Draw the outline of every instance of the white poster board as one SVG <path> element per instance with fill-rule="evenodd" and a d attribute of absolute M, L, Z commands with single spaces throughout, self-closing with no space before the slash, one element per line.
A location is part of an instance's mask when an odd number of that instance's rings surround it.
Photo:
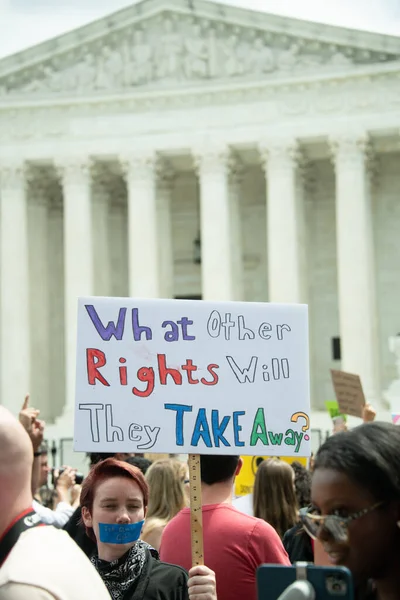
<path fill-rule="evenodd" d="M 306 305 L 278 305 L 262 303 L 211 302 L 176 300 L 144 300 L 94 297 L 79 299 L 74 449 L 78 451 L 179 453 L 310 456 L 308 317 Z"/>

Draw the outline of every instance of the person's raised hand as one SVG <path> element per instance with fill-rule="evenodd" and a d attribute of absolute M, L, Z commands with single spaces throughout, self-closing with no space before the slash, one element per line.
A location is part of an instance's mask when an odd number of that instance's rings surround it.
<path fill-rule="evenodd" d="M 40 411 L 29 406 L 30 396 L 28 393 L 25 397 L 24 402 L 21 409 L 19 413 L 19 420 L 20 422 L 28 433 L 30 435 L 32 428 L 32 424 L 39 415 Z"/>
<path fill-rule="evenodd" d="M 190 600 L 217 600 L 215 573 L 206 566 L 202 565 L 193 567 L 189 572 L 188 587 L 188 592 Z"/>
<path fill-rule="evenodd" d="M 45 426 L 45 422 L 41 420 L 34 419 L 31 430 L 30 435 L 34 451 L 37 452 L 42 444 L 43 443 Z"/>
<path fill-rule="evenodd" d="M 362 414 L 362 418 L 364 423 L 372 422 L 375 420 L 376 416 L 376 411 L 373 406 L 369 403 L 366 403 L 363 408 Z"/>
<path fill-rule="evenodd" d="M 28 393 L 25 397 L 22 407 L 19 413 L 19 421 L 27 432 L 30 438 L 35 452 L 39 449 L 43 441 L 45 422 L 37 419 L 41 411 L 29 406 L 30 396 Z"/>

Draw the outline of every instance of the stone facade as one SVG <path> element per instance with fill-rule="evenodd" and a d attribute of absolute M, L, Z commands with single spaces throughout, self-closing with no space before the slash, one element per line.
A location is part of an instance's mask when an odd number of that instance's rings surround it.
<path fill-rule="evenodd" d="M 314 422 L 323 423 L 323 402 L 333 396 L 329 368 L 341 368 L 361 374 L 367 396 L 383 414 L 386 409 L 382 394 L 397 374 L 387 339 L 400 331 L 398 300 L 400 296 L 400 204 L 399 199 L 400 39 L 324 26 L 198 1 L 170 0 L 168 11 L 161 0 L 147 0 L 77 31 L 0 61 L 0 153 L 1 401 L 15 410 L 27 389 L 46 420 L 58 423 L 55 435 L 70 437 L 73 400 L 76 297 L 84 294 L 178 297 L 309 303 L 310 309 L 310 347 Z M 201 233 L 201 265 L 193 260 L 194 242 Z M 333 359 L 332 342 L 340 336 L 342 361 Z"/>

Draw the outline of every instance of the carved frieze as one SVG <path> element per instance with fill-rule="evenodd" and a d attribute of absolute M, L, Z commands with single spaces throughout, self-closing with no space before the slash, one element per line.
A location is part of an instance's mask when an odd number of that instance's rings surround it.
<path fill-rule="evenodd" d="M 334 72 L 344 68 L 397 59 L 397 57 L 319 42 L 237 26 L 230 26 L 204 19 L 195 20 L 171 14 L 161 19 L 155 17 L 146 21 L 139 26 L 130 26 L 117 34 L 112 33 L 102 39 L 82 45 L 62 55 L 58 55 L 39 65 L 18 71 L 0 80 L 0 103 L 2 97 L 17 94 L 39 95 L 100 93 L 134 89 L 138 87 L 198 82 L 202 81 L 260 77 L 278 78 L 305 72 Z"/>
<path fill-rule="evenodd" d="M 249 86 L 241 86 L 218 89 L 202 94 L 196 88 L 187 93 L 147 94 L 121 97 L 110 102 L 87 101 L 79 103 L 72 103 L 68 106 L 28 107 L 0 109 L 0 140 L 38 140 L 44 138 L 62 138 L 66 135 L 70 136 L 69 123 L 66 114 L 71 118 L 91 118 L 91 136 L 114 134 L 119 130 L 113 120 L 108 121 L 103 117 L 129 114 L 135 111 L 178 109 L 186 110 L 195 107 L 209 106 L 213 104 L 230 107 L 237 104 L 256 102 L 263 102 L 262 110 L 252 112 L 252 123 L 261 127 L 276 122 L 281 118 L 288 118 L 294 123 L 299 119 L 307 117 L 314 119 L 318 116 L 339 115 L 358 115 L 384 112 L 386 116 L 397 113 L 400 107 L 400 80 L 397 73 L 378 74 L 365 80 L 361 78 L 338 78 L 333 86 L 330 81 L 293 82 L 289 85 L 281 86 L 278 81 L 272 85 L 265 81 Z M 128 131 L 130 126 L 128 119 L 124 124 L 124 134 Z M 104 129 L 104 123 L 108 123 L 109 130 Z"/>

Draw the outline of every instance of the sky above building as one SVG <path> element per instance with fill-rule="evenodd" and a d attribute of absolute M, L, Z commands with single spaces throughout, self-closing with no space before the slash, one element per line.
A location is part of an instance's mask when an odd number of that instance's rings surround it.
<path fill-rule="evenodd" d="M 138 3 L 133 0 L 0 0 L 0 57 L 8 55 L 81 26 L 127 6 Z M 395 35 L 400 35 L 400 0 L 318 0 L 219 0 L 220 3 L 289 16 L 319 22 Z"/>

